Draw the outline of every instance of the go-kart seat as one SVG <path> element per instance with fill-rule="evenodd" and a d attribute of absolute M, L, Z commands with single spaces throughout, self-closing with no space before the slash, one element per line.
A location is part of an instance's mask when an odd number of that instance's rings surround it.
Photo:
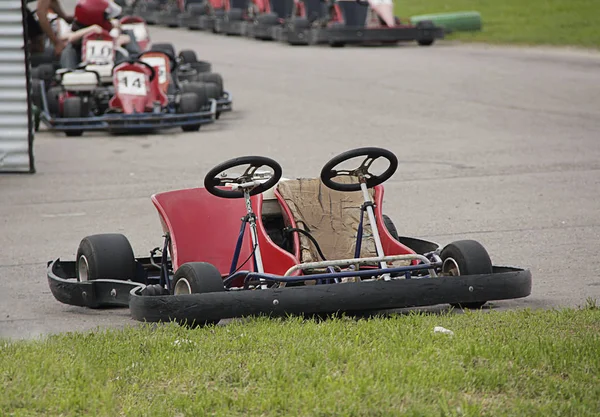
<path fill-rule="evenodd" d="M 358 228 L 360 219 L 360 208 L 364 202 L 362 192 L 339 192 L 326 187 L 319 178 L 290 180 L 278 183 L 276 192 L 285 203 L 284 210 L 288 212 L 293 227 L 304 229 L 316 240 L 327 260 L 345 259 L 354 258 Z M 376 204 L 375 215 L 383 248 L 386 255 L 413 254 L 412 250 L 394 239 L 389 233 L 383 224 L 381 216 L 381 208 L 383 196 L 383 186 L 378 186 L 369 190 L 371 197 Z M 302 263 L 323 261 L 315 246 L 308 237 L 300 233 L 300 247 L 297 256 Z M 367 213 L 365 211 L 363 222 L 363 236 L 360 257 L 376 257 L 377 253 Z M 343 183 L 345 178 L 350 182 L 357 182 L 347 177 L 340 177 L 335 180 Z"/>
<path fill-rule="evenodd" d="M 366 25 L 366 21 L 369 7 L 368 5 L 359 4 L 357 1 L 351 0 L 341 0 L 336 3 L 338 6 L 343 18 L 345 25 L 351 27 L 363 27 Z"/>
<path fill-rule="evenodd" d="M 188 262 L 210 262 L 226 277 L 229 273 L 241 225 L 240 219 L 246 215 L 245 199 L 226 199 L 217 197 L 211 194 L 204 188 L 192 188 L 155 194 L 151 198 L 158 211 L 164 231 L 170 233 L 171 243 L 170 251 L 174 269 Z M 269 238 L 262 222 L 262 209 L 263 195 L 259 194 L 251 197 L 253 207 L 257 216 L 258 236 L 264 268 L 266 272 L 283 275 L 288 269 L 297 263 L 296 257 L 279 247 Z M 252 251 L 252 242 L 247 224 L 243 243 L 239 256 L 238 266 L 242 270 L 255 271 L 254 264 L 251 260 L 242 266 L 243 262 L 249 258 Z"/>

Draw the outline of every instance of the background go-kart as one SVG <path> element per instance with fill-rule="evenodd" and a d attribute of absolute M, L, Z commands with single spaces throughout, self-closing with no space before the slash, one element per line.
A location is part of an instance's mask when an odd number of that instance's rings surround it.
<path fill-rule="evenodd" d="M 265 154 L 280 162 L 287 177 L 316 176 L 329 157 L 349 148 L 371 145 L 388 148 L 398 155 L 401 167 L 386 185 L 385 212 L 393 218 L 400 232 L 445 243 L 462 238 L 475 238 L 487 247 L 495 264 L 514 264 L 532 269 L 534 283 L 532 295 L 522 300 L 493 303 L 497 308 L 571 306 L 584 304 L 586 297 L 600 298 L 600 278 L 596 261 L 600 236 L 600 142 L 600 79 L 598 55 L 584 52 L 477 46 L 454 46 L 442 42 L 429 49 L 406 44 L 395 48 L 292 48 L 286 45 L 154 27 L 150 28 L 153 42 L 173 42 L 178 50 L 192 48 L 222 74 L 235 98 L 235 111 L 197 133 L 114 137 L 91 133 L 79 139 L 39 132 L 35 138 L 36 175 L 0 177 L 0 284 L 0 337 L 30 337 L 46 333 L 132 324 L 128 310 L 96 311 L 62 305 L 52 297 L 45 276 L 46 261 L 54 257 L 73 260 L 80 239 L 89 233 L 122 232 L 128 236 L 138 256 L 162 243 L 158 216 L 148 197 L 154 192 L 200 185 L 206 172 L 219 162 L 243 154 Z M 67 10 L 73 10 L 74 2 L 66 2 Z"/>

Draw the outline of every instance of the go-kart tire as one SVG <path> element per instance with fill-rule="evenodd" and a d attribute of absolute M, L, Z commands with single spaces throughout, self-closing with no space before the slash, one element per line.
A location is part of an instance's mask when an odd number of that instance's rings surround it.
<path fill-rule="evenodd" d="M 223 94 L 223 80 L 220 74 L 216 73 L 200 73 L 202 74 L 198 74 L 198 78 L 197 78 L 199 82 L 216 84 L 215 85 L 217 86 L 218 97 L 221 97 Z"/>
<path fill-rule="evenodd" d="M 395 225 L 389 216 L 383 214 L 382 217 L 383 222 L 390 235 L 397 241 L 399 241 L 399 235 L 397 229 Z"/>
<path fill-rule="evenodd" d="M 192 262 L 181 265 L 177 270 L 173 278 L 172 291 L 172 295 L 189 294 L 196 294 L 218 292 L 224 292 L 225 290 L 222 277 L 218 269 L 211 264 L 203 262 Z M 217 324 L 220 320 L 207 320 L 209 321 L 186 323 L 190 327 L 204 326 L 211 324 Z"/>
<path fill-rule="evenodd" d="M 203 262 L 189 262 L 180 266 L 175 273 L 173 280 L 172 291 L 172 295 L 209 293 L 225 291 L 221 274 L 216 267 L 209 263 Z"/>
<path fill-rule="evenodd" d="M 48 109 L 47 109 L 49 113 L 53 118 L 59 115 L 60 108 L 59 103 L 59 98 L 63 91 L 62 87 L 56 86 L 49 89 L 46 94 Z"/>
<path fill-rule="evenodd" d="M 187 9 L 188 12 L 193 16 L 199 16 L 206 15 L 207 13 L 207 8 L 206 4 L 202 3 L 198 4 L 194 4 L 190 4 Z"/>
<path fill-rule="evenodd" d="M 219 93 L 218 87 L 216 84 L 212 83 L 206 83 L 205 86 L 206 96 L 207 94 L 208 99 L 213 99 L 218 100 L 221 96 Z"/>
<path fill-rule="evenodd" d="M 435 30 L 435 26 L 432 21 L 425 20 L 421 21 L 416 24 L 417 29 L 428 29 Z M 427 37 L 419 38 L 417 39 L 417 43 L 421 46 L 430 46 L 434 43 L 435 39 L 433 36 L 431 37 Z"/>
<path fill-rule="evenodd" d="M 412 16 L 410 19 L 411 24 L 415 25 L 420 22 L 425 21 L 430 21 L 437 26 L 443 28 L 445 32 L 466 31 L 480 31 L 482 28 L 482 21 L 480 13 L 475 11 L 466 11 L 468 12 L 445 13 Z"/>
<path fill-rule="evenodd" d="M 453 242 L 444 247 L 440 255 L 443 262 L 442 270 L 443 276 L 449 272 L 446 268 L 452 268 L 452 259 L 454 262 L 454 266 L 458 268 L 450 273 L 450 275 L 468 275 L 491 274 L 493 270 L 492 263 L 489 255 L 485 248 L 478 242 L 473 240 L 463 240 Z M 472 309 L 480 309 L 487 301 L 482 302 L 462 303 L 450 304 L 454 307 Z"/>
<path fill-rule="evenodd" d="M 82 117 L 83 109 L 83 105 L 81 97 L 69 97 L 64 100 L 63 105 L 63 114 L 65 118 L 78 118 Z M 66 136 L 71 137 L 75 137 L 83 135 L 83 130 L 67 130 L 65 132 Z"/>
<path fill-rule="evenodd" d="M 259 14 L 256 18 L 256 22 L 260 25 L 277 25 L 279 22 L 279 18 L 277 14 L 273 13 L 266 13 L 262 14 Z"/>
<path fill-rule="evenodd" d="M 32 104 L 36 106 L 39 110 L 40 109 L 44 106 L 42 106 L 42 101 L 41 82 L 39 79 L 32 79 L 31 82 L 31 100 Z"/>
<path fill-rule="evenodd" d="M 205 73 L 210 73 L 212 69 L 212 64 L 206 61 L 197 61 L 193 63 L 191 63 L 192 68 L 194 68 L 198 74 Z"/>
<path fill-rule="evenodd" d="M 190 113 L 195 113 L 200 111 L 202 106 L 200 103 L 200 97 L 196 93 L 192 92 L 186 92 L 181 95 L 179 105 L 179 112 L 183 114 Z M 192 125 L 186 125 L 181 127 L 184 132 L 194 132 L 199 130 L 201 126 L 200 124 L 196 124 Z"/>
<path fill-rule="evenodd" d="M 179 56 L 183 62 L 183 63 L 188 64 L 192 64 L 198 62 L 196 53 L 192 50 L 184 50 L 180 51 Z"/>
<path fill-rule="evenodd" d="M 47 86 L 51 82 L 54 77 L 55 73 L 54 64 L 42 64 L 37 67 L 35 72 L 32 76 L 32 78 L 36 78 L 44 81 Z M 35 73 L 36 77 L 33 77 Z"/>
<path fill-rule="evenodd" d="M 94 280 L 99 279 L 128 280 L 135 281 L 136 275 L 136 263 L 133 250 L 127 238 L 121 234 L 97 234 L 86 237 L 81 241 L 77 252 L 76 261 L 76 276 L 78 281 Z"/>
<path fill-rule="evenodd" d="M 225 16 L 226 20 L 231 21 L 239 21 L 243 20 L 243 10 L 238 8 L 233 8 L 231 9 L 225 13 Z"/>
<path fill-rule="evenodd" d="M 177 56 L 176 55 L 174 46 L 170 43 L 153 43 L 152 46 L 151 50 L 159 52 L 165 52 L 173 57 Z"/>
<path fill-rule="evenodd" d="M 199 82 L 189 82 L 191 83 L 186 83 L 181 86 L 181 90 L 182 94 L 190 93 L 194 93 L 198 96 L 199 102 L 200 107 L 201 107 L 209 103 L 209 98 L 207 89 L 205 83 Z"/>
<path fill-rule="evenodd" d="M 170 295 L 170 294 L 169 290 L 168 290 L 159 284 L 151 284 L 153 285 L 148 285 L 141 291 L 141 295 L 146 296 L 155 296 Z"/>

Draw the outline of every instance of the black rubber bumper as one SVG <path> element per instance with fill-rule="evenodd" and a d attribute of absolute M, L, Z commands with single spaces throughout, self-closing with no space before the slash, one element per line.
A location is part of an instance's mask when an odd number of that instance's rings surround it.
<path fill-rule="evenodd" d="M 129 307 L 130 292 L 134 289 L 139 287 L 143 288 L 145 286 L 137 282 L 117 280 L 109 280 L 87 281 L 81 282 L 76 280 L 75 262 L 62 262 L 58 259 L 49 263 L 47 272 L 48 284 L 53 295 L 59 302 L 70 305 L 94 308 L 117 307 Z"/>
<path fill-rule="evenodd" d="M 321 285 L 255 290 L 241 290 L 201 294 L 170 296 L 140 296 L 140 288 L 132 290 L 129 305 L 132 317 L 139 321 L 154 322 L 175 321 L 179 323 L 201 323 L 230 318 L 261 315 L 280 316 L 299 314 L 326 314 L 340 312 L 356 313 L 380 310 L 426 306 L 448 303 L 464 303 L 521 298 L 530 295 L 532 284 L 531 271 L 510 267 L 494 267 L 494 274 L 452 277 L 416 279 Z"/>
<path fill-rule="evenodd" d="M 414 41 L 444 38 L 444 33 L 442 28 L 422 28 L 412 27 L 390 28 L 361 28 L 341 26 L 341 27 L 318 29 L 313 29 L 313 43 L 349 44 L 379 43 L 409 41 Z"/>

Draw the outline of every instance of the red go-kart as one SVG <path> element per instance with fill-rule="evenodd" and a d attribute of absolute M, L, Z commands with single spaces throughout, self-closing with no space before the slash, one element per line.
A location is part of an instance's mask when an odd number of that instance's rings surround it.
<path fill-rule="evenodd" d="M 158 211 L 165 236 L 163 247 L 152 250 L 149 257 L 136 258 L 126 237 L 120 234 L 90 235 L 81 241 L 75 262 L 51 261 L 48 267 L 49 286 L 56 299 L 64 303 L 89 307 L 128 306 L 134 319 L 142 321 L 166 321 L 202 325 L 226 318 L 265 314 L 279 316 L 290 314 L 324 314 L 340 312 L 360 312 L 446 303 L 476 309 L 488 301 L 526 297 L 531 292 L 531 273 L 521 268 L 493 266 L 488 253 L 482 245 L 472 240 L 456 241 L 442 248 L 433 242 L 400 236 L 390 219 L 382 213 L 383 184 L 398 168 L 395 154 L 380 148 L 362 148 L 343 153 L 326 163 L 318 179 L 283 179 L 280 165 L 272 159 L 256 156 L 236 158 L 214 167 L 205 177 L 204 187 L 153 194 L 152 200 Z M 374 162 L 387 160 L 388 165 L 379 176 L 372 173 Z M 363 160 L 351 169 L 338 166 L 358 157 Z M 237 174 L 230 173 L 233 168 L 241 169 Z"/>
<path fill-rule="evenodd" d="M 42 113 L 44 122 L 51 129 L 64 131 L 71 136 L 78 136 L 89 130 L 107 130 L 114 133 L 121 133 L 129 131 L 150 131 L 178 127 L 185 131 L 197 131 L 202 124 L 215 122 L 217 102 L 213 98 L 203 103 L 197 93 L 175 90 L 173 95 L 167 94 L 168 84 L 170 80 L 168 66 L 171 61 L 167 54 L 160 52 L 146 53 L 144 59 L 129 59 L 114 67 L 113 72 L 114 95 L 109 99 L 107 106 L 94 99 L 95 95 L 90 95 L 88 100 L 67 90 L 59 98 L 59 117 L 48 117 L 46 107 Z M 98 87 L 100 80 L 96 73 L 84 70 L 80 72 L 76 70 L 71 73 L 80 77 L 80 87 L 92 92 Z M 43 101 L 47 104 L 47 97 L 43 95 Z"/>

